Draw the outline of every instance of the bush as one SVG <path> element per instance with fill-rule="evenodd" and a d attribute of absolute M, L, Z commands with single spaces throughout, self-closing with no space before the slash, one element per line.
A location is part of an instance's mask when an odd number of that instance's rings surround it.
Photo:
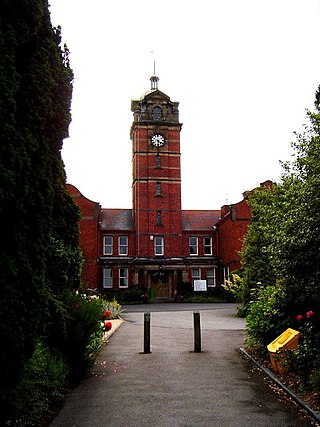
<path fill-rule="evenodd" d="M 300 325 L 299 329 L 301 334 L 297 352 L 295 353 L 296 357 L 295 369 L 298 374 L 305 385 L 311 384 L 313 383 L 319 390 L 320 382 L 320 335 L 318 314 L 316 314 L 311 310 L 306 313 L 305 316 L 299 314 L 297 318 Z"/>
<path fill-rule="evenodd" d="M 121 305 L 115 300 L 111 301 L 103 301 L 103 303 L 102 303 L 105 310 L 106 311 L 110 311 L 110 314 L 108 315 L 108 319 L 117 319 L 120 317 L 121 311 Z"/>
<path fill-rule="evenodd" d="M 47 336 L 47 342 L 50 347 L 56 349 L 63 354 L 70 367 L 69 377 L 71 381 L 77 381 L 83 377 L 92 365 L 93 361 L 92 353 L 94 352 L 94 347 L 99 345 L 102 341 L 103 337 L 103 333 L 101 323 L 102 316 L 105 311 L 102 299 L 98 298 L 93 298 L 71 292 L 66 292 L 61 301 L 55 303 L 55 312 L 52 316 L 52 323 L 48 325 Z M 93 347 L 92 343 L 95 343 Z"/>
<path fill-rule="evenodd" d="M 267 345 L 288 328 L 290 324 L 290 320 L 288 316 L 284 314 L 284 305 L 285 297 L 283 288 L 278 284 L 261 287 L 252 291 L 253 300 L 250 301 L 246 321 L 246 329 L 247 337 L 246 342 L 249 347 L 254 347 L 262 356 L 267 356 Z"/>
<path fill-rule="evenodd" d="M 110 301 L 115 300 L 121 304 L 138 304 L 143 302 L 142 298 L 143 290 L 139 285 L 133 285 L 126 289 L 119 289 L 115 290 L 111 289 L 101 289 L 101 296 L 106 300 Z"/>
<path fill-rule="evenodd" d="M 32 357 L 25 365 L 20 383 L 13 393 L 13 397 L 15 414 L 15 419 L 11 421 L 10 425 L 18 425 L 21 427 L 39 425 L 40 421 L 50 413 L 50 409 L 52 405 L 64 397 L 65 391 L 63 387 L 65 383 L 68 371 L 68 365 L 60 354 L 54 354 L 49 348 L 38 342 Z"/>

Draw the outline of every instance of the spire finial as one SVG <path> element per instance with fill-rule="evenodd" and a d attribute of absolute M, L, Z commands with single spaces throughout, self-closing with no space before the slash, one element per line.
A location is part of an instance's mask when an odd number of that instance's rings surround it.
<path fill-rule="evenodd" d="M 153 74 L 150 79 L 151 83 L 151 90 L 157 90 L 158 88 L 158 83 L 159 79 L 156 75 L 156 62 L 154 58 L 153 63 Z M 155 52 L 151 51 L 151 54 L 154 55 L 154 53 Z"/>

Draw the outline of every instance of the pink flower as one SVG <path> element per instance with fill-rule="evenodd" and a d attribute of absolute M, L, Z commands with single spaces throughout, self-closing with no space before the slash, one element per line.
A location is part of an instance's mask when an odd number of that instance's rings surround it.
<path fill-rule="evenodd" d="M 296 318 L 297 320 L 299 323 L 303 318 L 303 316 L 299 314 L 299 316 L 298 314 Z"/>
<path fill-rule="evenodd" d="M 313 311 L 309 311 L 306 313 L 306 317 L 309 318 L 314 315 L 314 312 Z"/>

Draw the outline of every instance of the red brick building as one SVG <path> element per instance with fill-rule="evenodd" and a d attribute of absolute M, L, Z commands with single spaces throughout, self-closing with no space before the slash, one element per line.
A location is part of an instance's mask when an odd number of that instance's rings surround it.
<path fill-rule="evenodd" d="M 84 197 L 76 187 L 68 185 L 71 194 L 79 206 L 82 214 L 80 225 L 80 243 L 85 260 L 82 277 L 84 284 L 92 288 L 102 288 L 125 289 L 133 285 L 138 285 L 159 297 L 172 297 L 178 292 L 181 284 L 201 284 L 209 288 L 219 287 L 230 272 L 240 268 L 240 258 L 238 254 L 250 219 L 250 211 L 245 197 L 239 203 L 216 210 L 181 210 L 181 199 L 180 134 L 182 125 L 179 121 L 179 103 L 171 101 L 169 97 L 158 89 L 158 77 L 151 76 L 151 89 L 139 100 L 132 100 L 131 105 L 133 120 L 130 133 L 132 144 L 132 209 L 103 209 L 99 204 Z"/>

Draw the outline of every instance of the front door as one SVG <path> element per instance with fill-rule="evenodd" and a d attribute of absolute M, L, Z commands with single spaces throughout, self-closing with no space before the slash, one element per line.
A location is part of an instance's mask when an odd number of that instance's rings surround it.
<path fill-rule="evenodd" d="M 150 272 L 151 280 L 151 287 L 154 288 L 155 292 L 155 297 L 168 297 L 169 295 L 169 289 L 168 272 L 166 271 L 156 270 L 158 271 L 152 271 Z"/>

